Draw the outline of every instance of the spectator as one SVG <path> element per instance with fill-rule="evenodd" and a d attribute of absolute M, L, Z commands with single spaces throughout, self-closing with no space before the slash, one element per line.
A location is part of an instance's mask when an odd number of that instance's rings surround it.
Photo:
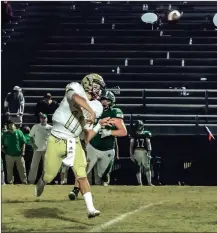
<path fill-rule="evenodd" d="M 23 120 L 23 116 L 25 100 L 21 89 L 19 86 L 15 86 L 13 89 L 13 91 L 8 93 L 5 100 L 4 104 L 6 117 L 6 120 L 10 120 L 14 122 L 17 124 L 22 125 Z"/>
<path fill-rule="evenodd" d="M 8 4 L 8 1 L 3 1 L 1 4 L 1 14 L 2 26 L 4 26 L 4 24 L 9 23 L 13 16 L 13 11 L 11 6 L 9 2 Z"/>
<path fill-rule="evenodd" d="M 13 184 L 13 168 L 15 163 L 17 167 L 21 181 L 23 184 L 27 184 L 26 170 L 25 167 L 25 161 L 23 156 L 25 155 L 25 142 L 26 144 L 25 138 L 22 132 L 18 129 L 16 129 L 14 122 L 10 121 L 8 121 L 8 131 L 3 133 L 2 138 L 2 149 L 5 154 L 6 165 L 7 175 L 7 179 L 9 184 Z"/>
<path fill-rule="evenodd" d="M 26 125 L 23 129 L 23 133 L 26 141 L 25 156 L 26 168 L 27 175 L 29 173 L 31 161 L 32 161 L 33 150 L 30 138 L 30 128 L 27 126 Z"/>
<path fill-rule="evenodd" d="M 51 123 L 52 123 L 52 115 L 58 107 L 59 105 L 56 101 L 52 100 L 52 97 L 50 93 L 46 93 L 46 94 L 43 99 L 39 102 L 37 104 L 35 108 L 35 114 L 37 118 L 37 122 L 40 122 L 40 113 L 42 113 L 47 114 L 48 118 L 48 122 Z"/>
<path fill-rule="evenodd" d="M 52 126 L 48 124 L 47 123 L 47 115 L 45 114 L 41 114 L 40 117 L 40 122 L 42 123 L 34 125 L 30 132 L 30 140 L 32 145 L 34 149 L 34 152 L 32 160 L 29 174 L 28 179 L 31 184 L 34 184 L 35 182 L 38 170 L 39 163 L 42 157 L 43 160 L 46 151 L 47 145 L 47 141 L 51 131 Z"/>

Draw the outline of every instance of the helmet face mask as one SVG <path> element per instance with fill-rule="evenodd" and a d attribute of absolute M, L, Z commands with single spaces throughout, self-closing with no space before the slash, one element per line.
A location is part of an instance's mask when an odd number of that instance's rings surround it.
<path fill-rule="evenodd" d="M 104 110 L 108 110 L 112 105 L 112 102 L 110 100 L 103 98 L 101 99 L 101 103 L 102 105 Z"/>
<path fill-rule="evenodd" d="M 135 123 L 135 129 L 137 133 L 138 131 L 138 133 L 144 130 L 144 125 L 143 121 L 139 120 Z"/>
<path fill-rule="evenodd" d="M 91 95 L 92 99 L 100 99 L 102 92 L 105 87 L 105 84 L 103 79 L 100 75 L 96 74 L 89 74 L 82 79 L 81 84 L 86 92 Z"/>
<path fill-rule="evenodd" d="M 115 105 L 115 96 L 111 91 L 107 91 L 105 92 L 104 92 L 101 98 L 101 102 L 103 106 L 104 110 L 108 110 L 110 108 Z"/>

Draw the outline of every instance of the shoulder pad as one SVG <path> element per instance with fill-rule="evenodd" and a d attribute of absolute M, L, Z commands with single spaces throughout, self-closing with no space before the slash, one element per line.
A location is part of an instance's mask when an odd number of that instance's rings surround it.
<path fill-rule="evenodd" d="M 103 109 L 103 107 L 101 103 L 97 100 L 92 100 L 94 101 L 89 101 L 89 103 L 91 107 L 95 112 L 96 114 L 96 118 L 98 118 L 102 115 Z"/>
<path fill-rule="evenodd" d="M 143 134 L 148 137 L 151 137 L 152 135 L 150 131 L 144 131 Z"/>
<path fill-rule="evenodd" d="M 122 113 L 121 109 L 117 108 L 112 108 L 112 111 L 114 115 L 114 117 L 123 119 L 124 118 L 123 111 Z"/>
<path fill-rule="evenodd" d="M 76 82 L 73 82 L 69 84 L 66 86 L 66 92 L 70 91 L 68 90 L 73 90 L 75 93 L 83 97 L 86 97 L 87 99 L 85 92 L 83 88 L 80 84 Z"/>

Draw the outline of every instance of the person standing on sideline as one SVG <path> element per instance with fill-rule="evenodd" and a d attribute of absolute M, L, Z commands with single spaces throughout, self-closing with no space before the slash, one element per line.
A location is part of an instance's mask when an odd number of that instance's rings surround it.
<path fill-rule="evenodd" d="M 8 131 L 4 132 L 2 136 L 2 150 L 5 154 L 6 165 L 7 175 L 7 179 L 9 184 L 13 184 L 13 170 L 14 164 L 16 164 L 19 174 L 21 181 L 23 184 L 27 184 L 27 178 L 26 173 L 24 156 L 25 154 L 25 142 L 26 144 L 25 138 L 21 130 L 17 129 L 16 128 L 14 122 L 10 121 L 8 121 Z"/>
<path fill-rule="evenodd" d="M 40 116 L 40 123 L 33 126 L 29 134 L 31 143 L 34 150 L 34 151 L 30 168 L 30 170 L 28 178 L 30 184 L 34 184 L 37 176 L 38 168 L 41 158 L 44 159 L 44 157 L 46 150 L 47 146 L 47 142 L 49 135 L 50 135 L 52 126 L 47 123 L 47 115 L 41 113 Z"/>

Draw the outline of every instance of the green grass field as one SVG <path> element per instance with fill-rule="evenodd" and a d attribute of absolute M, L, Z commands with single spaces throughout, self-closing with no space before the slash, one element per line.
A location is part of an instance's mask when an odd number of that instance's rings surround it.
<path fill-rule="evenodd" d="M 102 187 L 92 187 L 95 205 L 102 213 L 99 217 L 92 219 L 87 218 L 86 208 L 82 197 L 76 201 L 71 201 L 67 199 L 71 186 L 47 185 L 43 195 L 39 198 L 33 197 L 34 186 L 30 185 L 4 185 L 2 188 L 2 231 L 29 231 L 39 231 L 43 232 L 47 231 L 54 232 L 97 232 L 101 231 L 110 232 L 183 232 L 217 232 L 217 187 L 203 187 L 173 186 L 151 187 L 118 186 Z"/>

